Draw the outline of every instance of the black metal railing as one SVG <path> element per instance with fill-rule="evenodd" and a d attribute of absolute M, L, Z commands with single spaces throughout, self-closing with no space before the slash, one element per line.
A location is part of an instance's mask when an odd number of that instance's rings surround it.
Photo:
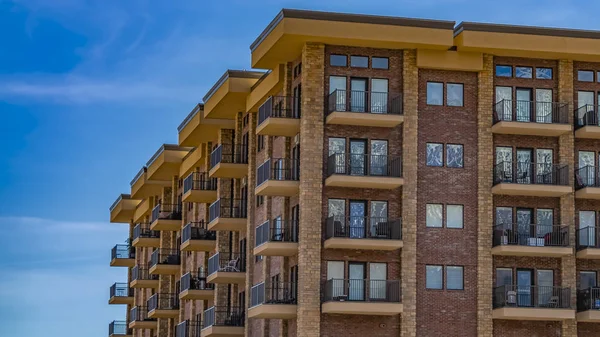
<path fill-rule="evenodd" d="M 569 226 L 534 224 L 501 224 L 494 227 L 493 236 L 493 246 L 512 245 L 542 247 L 546 246 L 563 247 L 569 247 Z"/>
<path fill-rule="evenodd" d="M 395 114 L 399 115 L 403 114 L 403 106 L 402 95 L 398 94 L 394 95 L 386 92 L 378 92 L 347 90 L 336 89 L 328 96 L 328 114 L 334 112 L 347 112 L 368 113 L 391 114 Z"/>
<path fill-rule="evenodd" d="M 402 177 L 402 162 L 400 157 L 389 156 L 385 155 L 357 154 L 347 153 L 335 153 L 328 157 L 327 175 L 328 177 L 334 174 L 346 175 L 363 176 L 398 177 Z"/>
<path fill-rule="evenodd" d="M 203 319 L 204 318 L 203 324 L 203 328 L 207 328 L 213 326 L 229 326 L 242 327 L 244 326 L 245 316 L 244 308 L 238 307 L 214 307 L 214 306 L 204 311 Z"/>
<path fill-rule="evenodd" d="M 218 271 L 227 272 L 246 272 L 246 261 L 245 257 L 238 253 L 218 252 L 209 258 L 208 263 L 208 276 Z"/>
<path fill-rule="evenodd" d="M 269 118 L 287 118 L 296 119 L 300 118 L 301 101 L 299 97 L 285 96 L 270 96 L 259 108 L 257 125 L 259 125 Z"/>
<path fill-rule="evenodd" d="M 129 329 L 126 321 L 114 321 L 110 323 L 109 322 L 109 327 L 108 332 L 109 336 L 128 335 L 132 335 L 132 329 Z"/>
<path fill-rule="evenodd" d="M 227 199 L 221 198 L 216 201 L 209 206 L 209 223 L 216 219 L 220 217 L 225 218 L 247 218 L 247 199 Z"/>
<path fill-rule="evenodd" d="M 577 310 L 579 311 L 596 310 L 600 310 L 600 287 L 592 287 L 585 289 L 579 289 L 577 292 Z"/>
<path fill-rule="evenodd" d="M 159 276 L 154 274 L 150 274 L 148 269 L 146 268 L 141 268 L 137 265 L 132 268 L 131 276 L 133 281 L 134 280 L 158 280 Z"/>
<path fill-rule="evenodd" d="M 210 164 L 211 169 L 220 163 L 241 164 L 248 164 L 248 151 L 247 147 L 239 144 L 221 144 L 211 152 Z"/>
<path fill-rule="evenodd" d="M 300 177 L 300 168 L 299 161 L 288 158 L 272 158 L 267 160 L 257 168 L 256 187 L 269 180 L 286 181 L 297 181 Z"/>
<path fill-rule="evenodd" d="M 198 222 L 191 222 L 186 225 L 182 230 L 181 241 L 182 243 L 191 240 L 216 240 L 216 231 L 210 231 L 206 229 L 206 224 L 203 220 Z"/>
<path fill-rule="evenodd" d="M 110 288 L 110 297 L 132 297 L 133 295 L 133 289 L 128 287 L 130 286 L 126 283 L 114 283 Z"/>
<path fill-rule="evenodd" d="M 179 309 L 180 302 L 179 299 L 178 294 L 170 293 L 156 293 L 150 297 L 147 301 L 147 305 L 148 311 L 159 310 L 175 310 Z"/>
<path fill-rule="evenodd" d="M 289 282 L 278 282 L 280 283 L 266 285 L 262 282 L 252 287 L 251 292 L 251 303 L 250 307 L 252 307 L 263 304 L 297 304 L 297 284 Z"/>
<path fill-rule="evenodd" d="M 534 123 L 547 123 L 568 124 L 568 103 L 531 101 L 511 100 L 501 100 L 495 104 L 495 111 L 493 119 L 493 124 L 503 121 L 529 122 Z"/>
<path fill-rule="evenodd" d="M 156 321 L 156 319 L 150 318 L 148 316 L 148 307 L 144 306 L 134 306 L 130 311 L 130 322 L 139 321 Z"/>
<path fill-rule="evenodd" d="M 584 105 L 575 110 L 575 114 L 574 118 L 575 124 L 575 129 L 577 129 L 586 126 L 600 126 L 599 117 L 599 112 L 598 105 L 591 105 L 587 104 L 589 105 Z"/>
<path fill-rule="evenodd" d="M 538 163 L 524 162 L 502 162 L 494 166 L 494 184 L 505 183 L 530 184 L 556 185 L 565 186 L 569 186 L 569 169 L 568 165 L 564 164 Z"/>
<path fill-rule="evenodd" d="M 402 240 L 402 234 L 401 219 L 397 219 L 393 220 L 386 217 L 377 217 L 351 216 L 347 217 L 341 216 L 332 216 L 327 218 L 326 225 L 326 239 L 338 237 L 342 238 L 369 239 L 379 239 Z"/>
<path fill-rule="evenodd" d="M 598 174 L 599 173 L 598 169 L 594 166 L 587 166 L 580 168 L 575 171 L 575 189 L 579 189 L 587 187 L 600 187 L 600 178 Z"/>
<path fill-rule="evenodd" d="M 191 190 L 215 191 L 217 188 L 217 178 L 210 178 L 206 172 L 193 172 L 187 176 L 184 180 L 183 185 L 183 194 Z"/>
<path fill-rule="evenodd" d="M 158 264 L 173 265 L 179 265 L 181 261 L 180 256 L 180 250 L 176 249 L 156 248 L 152 253 L 150 261 L 148 262 L 149 268 Z"/>
<path fill-rule="evenodd" d="M 138 224 L 134 226 L 133 233 L 133 238 L 134 240 L 140 238 L 160 238 L 160 231 L 150 230 L 150 224 L 146 223 L 142 223 L 144 224 Z"/>
<path fill-rule="evenodd" d="M 400 280 L 380 280 L 358 279 L 330 279 L 325 282 L 322 296 L 324 302 L 329 301 L 350 301 L 373 302 L 401 302 Z"/>
<path fill-rule="evenodd" d="M 153 208 L 151 216 L 151 222 L 158 220 L 182 220 L 182 209 L 181 204 L 158 204 Z"/>
<path fill-rule="evenodd" d="M 281 220 L 275 219 L 271 221 L 267 221 L 255 228 L 255 248 L 267 242 L 298 242 L 298 220 Z"/>
<path fill-rule="evenodd" d="M 600 227 L 595 226 L 586 227 L 582 228 L 576 230 L 576 249 L 579 250 L 590 248 L 600 248 Z"/>
<path fill-rule="evenodd" d="M 201 269 L 196 272 L 189 272 L 185 274 L 181 277 L 180 284 L 180 289 L 182 292 L 186 290 L 213 290 L 215 285 L 206 281 L 207 274 Z"/>
<path fill-rule="evenodd" d="M 175 337 L 201 337 L 202 323 L 201 315 L 199 313 L 194 320 L 187 320 L 180 323 L 176 326 L 176 330 Z"/>
<path fill-rule="evenodd" d="M 547 308 L 552 308 L 571 309 L 571 292 L 570 288 L 566 288 L 550 286 L 508 285 L 497 287 L 493 289 L 493 308 L 514 307 Z"/>
<path fill-rule="evenodd" d="M 135 249 L 126 244 L 117 244 L 116 246 L 112 248 L 111 253 L 111 260 L 118 259 L 135 259 Z"/>

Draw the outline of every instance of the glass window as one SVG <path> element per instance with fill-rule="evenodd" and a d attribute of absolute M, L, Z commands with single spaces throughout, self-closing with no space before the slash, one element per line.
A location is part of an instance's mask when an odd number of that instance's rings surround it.
<path fill-rule="evenodd" d="M 596 272 L 592 271 L 581 271 L 580 274 L 580 284 L 579 289 L 587 289 L 598 286 L 597 285 L 597 276 Z"/>
<path fill-rule="evenodd" d="M 430 105 L 443 105 L 443 83 L 429 82 L 427 82 L 427 104 Z"/>
<path fill-rule="evenodd" d="M 539 79 L 552 79 L 552 68 L 536 68 L 536 78 Z"/>
<path fill-rule="evenodd" d="M 456 168 L 461 168 L 464 166 L 463 155 L 463 145 L 455 144 L 447 144 L 446 149 L 446 163 L 447 167 Z"/>
<path fill-rule="evenodd" d="M 578 81 L 589 82 L 593 82 L 594 80 L 594 71 L 580 70 L 578 72 Z"/>
<path fill-rule="evenodd" d="M 427 204 L 426 207 L 426 227 L 442 227 L 442 218 L 443 206 L 440 204 Z"/>
<path fill-rule="evenodd" d="M 333 66 L 337 66 L 346 67 L 347 65 L 347 56 L 345 55 L 331 55 L 330 58 L 330 65 Z"/>
<path fill-rule="evenodd" d="M 456 84 L 448 83 L 447 86 L 447 94 L 446 101 L 448 106 L 463 106 L 463 84 Z"/>
<path fill-rule="evenodd" d="M 364 56 L 351 56 L 350 59 L 350 63 L 351 67 L 368 68 L 368 57 Z"/>
<path fill-rule="evenodd" d="M 511 286 L 513 285 L 512 274 L 512 269 L 508 268 L 496 268 L 496 286 L 500 287 L 501 286 Z"/>
<path fill-rule="evenodd" d="M 532 78 L 533 68 L 531 67 L 516 67 L 515 70 L 515 77 L 520 78 Z"/>
<path fill-rule="evenodd" d="M 371 61 L 372 63 L 372 68 L 375 69 L 389 69 L 389 61 L 387 57 L 372 57 Z"/>
<path fill-rule="evenodd" d="M 443 144 L 435 143 L 427 143 L 427 153 L 426 162 L 427 166 L 432 166 L 439 167 L 443 166 Z"/>
<path fill-rule="evenodd" d="M 449 228 L 463 228 L 463 220 L 464 218 L 463 213 L 463 209 L 464 209 L 463 205 L 447 205 L 446 208 L 447 219 L 446 220 L 446 227 Z"/>
<path fill-rule="evenodd" d="M 463 266 L 446 266 L 446 277 L 447 283 L 446 288 L 449 290 L 464 290 L 463 277 Z"/>
<path fill-rule="evenodd" d="M 427 266 L 426 267 L 426 288 L 429 289 L 442 289 L 443 287 L 442 272 L 442 266 L 439 266 L 429 265 Z"/>
<path fill-rule="evenodd" d="M 512 66 L 500 65 L 496 65 L 495 69 L 497 78 L 498 77 L 512 77 Z"/>

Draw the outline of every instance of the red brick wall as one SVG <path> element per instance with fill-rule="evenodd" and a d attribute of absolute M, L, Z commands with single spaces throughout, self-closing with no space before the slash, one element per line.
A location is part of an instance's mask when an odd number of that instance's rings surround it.
<path fill-rule="evenodd" d="M 494 336 L 503 337 L 561 337 L 561 322 L 537 321 L 523 321 L 501 320 L 494 320 L 493 324 L 494 332 Z"/>

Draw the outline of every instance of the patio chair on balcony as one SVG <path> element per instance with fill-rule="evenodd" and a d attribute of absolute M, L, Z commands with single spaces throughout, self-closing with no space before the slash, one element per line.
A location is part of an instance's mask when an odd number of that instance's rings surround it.
<path fill-rule="evenodd" d="M 551 296 L 547 304 L 548 307 L 553 308 L 558 308 L 559 306 L 559 297 L 557 296 Z"/>
<path fill-rule="evenodd" d="M 229 261 L 225 267 L 219 269 L 221 270 L 218 271 L 229 272 L 240 272 L 239 267 L 238 269 L 238 264 L 240 260 L 241 259 L 237 258 Z"/>
<path fill-rule="evenodd" d="M 516 291 L 507 291 L 506 296 L 506 302 L 508 306 L 517 306 L 517 295 Z"/>

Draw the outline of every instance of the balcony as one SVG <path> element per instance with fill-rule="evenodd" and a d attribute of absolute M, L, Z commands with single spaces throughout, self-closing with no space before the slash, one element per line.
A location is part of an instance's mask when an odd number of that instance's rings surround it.
<path fill-rule="evenodd" d="M 115 283 L 110 287 L 110 291 L 109 304 L 115 304 L 134 305 L 134 293 L 133 289 L 129 287 L 127 283 Z"/>
<path fill-rule="evenodd" d="M 402 124 L 404 120 L 402 94 L 393 95 L 386 92 L 350 91 L 338 89 L 329 95 L 328 102 L 328 113 L 326 119 L 326 124 L 341 125 L 381 127 L 392 128 Z"/>
<path fill-rule="evenodd" d="M 146 217 L 150 216 L 151 214 L 150 199 L 144 199 L 138 204 L 134 213 L 133 219 L 134 223 L 139 223 L 147 221 Z"/>
<path fill-rule="evenodd" d="M 152 211 L 150 230 L 159 231 L 177 231 L 181 229 L 182 213 L 182 209 L 181 204 L 157 204 Z"/>
<path fill-rule="evenodd" d="M 227 199 L 221 198 L 209 206 L 209 219 L 208 230 L 217 231 L 246 231 L 247 223 L 247 199 Z"/>
<path fill-rule="evenodd" d="M 571 292 L 569 288 L 565 288 L 549 286 L 526 286 L 504 285 L 506 286 L 495 287 L 493 295 L 493 319 L 537 321 L 559 321 L 575 319 L 575 311 L 571 306 Z"/>
<path fill-rule="evenodd" d="M 600 259 L 600 227 L 586 227 L 576 230 L 576 249 L 577 253 L 575 257 L 583 259 Z"/>
<path fill-rule="evenodd" d="M 207 173 L 201 172 L 192 172 L 189 176 L 185 178 L 183 188 L 184 186 L 182 200 L 184 202 L 207 203 L 211 203 L 217 200 L 218 197 L 217 192 L 217 178 L 209 178 Z"/>
<path fill-rule="evenodd" d="M 159 276 L 150 274 L 148 270 L 149 269 L 141 268 L 138 265 L 132 268 L 131 274 L 131 278 L 130 287 L 133 288 L 147 288 L 158 289 L 159 285 Z"/>
<path fill-rule="evenodd" d="M 181 277 L 180 285 L 181 289 L 179 296 L 181 300 L 214 300 L 214 284 L 207 282 L 207 277 L 205 272 L 200 268 L 197 272 L 193 273 L 188 272 Z"/>
<path fill-rule="evenodd" d="M 111 258 L 110 267 L 133 267 L 135 264 L 135 250 L 128 245 L 124 244 L 118 244 L 112 248 L 111 253 Z"/>
<path fill-rule="evenodd" d="M 518 162 L 502 162 L 494 166 L 494 185 L 492 188 L 492 194 L 499 195 L 514 195 L 527 196 L 550 197 L 559 197 L 573 192 L 573 188 L 569 184 L 569 169 L 568 165 L 561 164 Z"/>
<path fill-rule="evenodd" d="M 528 135 L 557 137 L 572 132 L 573 127 L 569 124 L 568 117 L 568 103 L 505 100 L 501 100 L 495 104 L 493 120 L 492 132 L 496 134 Z"/>
<path fill-rule="evenodd" d="M 594 288 L 581 289 L 577 291 L 577 322 L 591 322 L 600 323 L 600 288 L 596 287 L 592 287 Z"/>
<path fill-rule="evenodd" d="M 596 139 L 600 139 L 600 127 L 599 118 L 598 114 L 600 110 L 598 110 L 598 105 L 585 105 L 575 110 L 575 137 L 578 138 Z"/>
<path fill-rule="evenodd" d="M 400 280 L 380 280 L 346 279 L 331 279 L 326 281 L 323 291 L 323 296 L 322 313 L 333 314 L 366 315 L 397 315 L 403 313 L 403 306 L 401 302 Z"/>
<path fill-rule="evenodd" d="M 148 176 L 147 167 L 143 167 L 136 175 L 130 183 L 131 189 L 131 197 L 134 199 L 146 199 L 151 196 L 158 195 L 162 193 L 163 188 L 172 186 L 172 180 L 151 180 Z"/>
<path fill-rule="evenodd" d="M 248 312 L 248 318 L 267 319 L 294 319 L 297 315 L 297 284 L 288 282 L 267 285 L 263 282 L 252 287 L 251 292 L 251 303 Z"/>
<path fill-rule="evenodd" d="M 401 219 L 391 220 L 386 217 L 358 217 L 354 216 L 348 217 L 332 216 L 327 219 L 326 238 L 323 248 L 330 249 L 380 250 L 385 250 L 389 251 L 403 248 Z"/>
<path fill-rule="evenodd" d="M 204 311 L 204 315 L 203 328 L 201 332 L 201 337 L 219 337 L 244 336 L 245 313 L 243 308 L 237 307 L 214 307 L 214 306 Z"/>
<path fill-rule="evenodd" d="M 130 311 L 130 316 L 129 329 L 147 329 L 156 330 L 158 326 L 157 320 L 149 317 L 148 314 L 148 308 L 144 306 L 135 306 Z"/>
<path fill-rule="evenodd" d="M 133 230 L 133 234 L 132 247 L 146 247 L 155 248 L 160 246 L 160 231 L 150 230 L 150 224 L 144 223 L 140 223 L 135 226 Z"/>
<path fill-rule="evenodd" d="M 534 224 L 529 225 L 517 224 L 502 224 L 495 227 L 493 233 L 493 243 L 492 254 L 502 256 L 563 257 L 568 256 L 573 254 L 573 249 L 569 245 L 569 229 L 567 226 Z"/>
<path fill-rule="evenodd" d="M 182 147 L 172 144 L 163 144 L 150 159 L 146 164 L 147 170 L 147 176 L 149 180 L 158 181 L 172 181 L 173 177 L 179 175 L 179 170 L 182 163 L 183 159 L 192 149 L 191 147 Z"/>
<path fill-rule="evenodd" d="M 259 109 L 258 114 L 258 119 L 256 133 L 257 135 L 278 136 L 293 137 L 300 132 L 300 114 L 301 102 L 300 97 L 284 96 L 270 96 Z"/>
<path fill-rule="evenodd" d="M 177 294 L 169 293 L 156 293 L 150 297 L 147 301 L 148 313 L 148 318 L 179 318 L 179 298 Z"/>
<path fill-rule="evenodd" d="M 109 324 L 109 329 L 108 336 L 111 337 L 132 337 L 133 333 L 132 329 L 129 329 L 126 321 L 114 321 L 110 323 Z"/>
<path fill-rule="evenodd" d="M 353 154 L 336 153 L 328 157 L 327 172 L 327 177 L 325 181 L 325 186 L 338 187 L 362 188 L 377 189 L 394 189 L 403 185 L 401 158 L 383 155 Z"/>
<path fill-rule="evenodd" d="M 193 222 L 189 223 L 183 228 L 181 236 L 181 244 L 180 249 L 183 251 L 201 251 L 208 252 L 214 250 L 216 246 L 216 232 L 207 230 L 205 221 L 201 221 L 199 222 Z"/>
<path fill-rule="evenodd" d="M 593 166 L 586 166 L 575 171 L 575 197 L 581 199 L 587 199 L 600 200 L 600 178 L 598 175 L 599 171 Z"/>
<path fill-rule="evenodd" d="M 299 162 L 295 160 L 287 158 L 273 158 L 266 161 L 257 168 L 256 186 L 255 195 L 271 196 L 282 196 L 291 197 L 299 194 L 300 177 Z"/>
<path fill-rule="evenodd" d="M 175 331 L 175 337 L 201 337 L 202 324 L 201 315 L 197 314 L 195 320 L 187 320 L 180 323 L 176 326 Z"/>
<path fill-rule="evenodd" d="M 298 221 L 287 220 L 289 221 L 274 219 L 274 220 L 265 222 L 256 228 L 255 233 L 255 247 L 253 251 L 254 255 L 265 256 L 293 256 L 298 254 Z"/>
<path fill-rule="evenodd" d="M 148 264 L 150 274 L 165 275 L 175 275 L 179 273 L 180 269 L 180 251 L 176 249 L 167 249 L 159 248 L 152 251 L 151 259 Z"/>
<path fill-rule="evenodd" d="M 130 223 L 133 217 L 136 207 L 141 201 L 136 199 L 131 199 L 131 196 L 128 194 L 121 194 L 118 198 L 112 205 L 110 208 L 110 222 L 117 223 Z"/>
<path fill-rule="evenodd" d="M 219 252 L 209 258 L 208 263 L 208 273 L 207 282 L 219 284 L 245 284 L 246 280 L 246 262 L 245 257 L 238 253 L 223 253 Z"/>
<path fill-rule="evenodd" d="M 240 179 L 248 175 L 248 148 L 241 145 L 221 144 L 211 153 L 210 162 L 211 167 L 208 175 L 212 178 L 231 178 Z"/>

